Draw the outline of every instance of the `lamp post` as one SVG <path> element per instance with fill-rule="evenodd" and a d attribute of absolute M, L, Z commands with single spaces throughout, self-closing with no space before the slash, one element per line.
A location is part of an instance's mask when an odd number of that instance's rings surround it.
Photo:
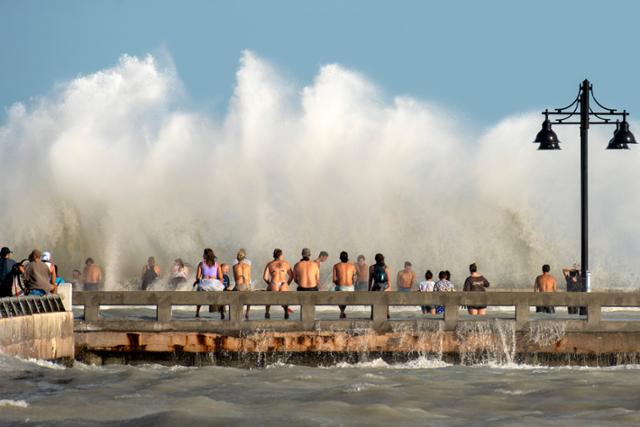
<path fill-rule="evenodd" d="M 613 137 L 609 142 L 607 150 L 629 149 L 628 144 L 636 144 L 635 137 L 629 130 L 627 119 L 627 110 L 620 111 L 605 107 L 595 98 L 591 83 L 585 79 L 580 85 L 578 95 L 571 104 L 563 108 L 557 108 L 552 111 L 547 110 L 543 112 L 545 119 L 542 125 L 542 130 L 538 133 L 534 142 L 540 144 L 538 150 L 560 150 L 558 137 L 552 129 L 549 116 L 562 116 L 553 119 L 553 124 L 562 125 L 580 125 L 580 145 L 581 201 L 581 265 L 582 289 L 586 292 L 590 291 L 590 274 L 588 268 L 588 136 L 589 125 L 617 125 Z M 590 105 L 591 99 L 602 111 L 595 111 Z M 579 115 L 579 121 L 573 118 Z M 622 122 L 619 121 L 618 117 L 622 117 Z"/>

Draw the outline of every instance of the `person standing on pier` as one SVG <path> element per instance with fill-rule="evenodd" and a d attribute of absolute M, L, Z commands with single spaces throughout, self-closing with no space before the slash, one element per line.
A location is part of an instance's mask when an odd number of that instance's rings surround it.
<path fill-rule="evenodd" d="M 294 265 L 293 272 L 294 280 L 298 286 L 296 291 L 318 291 L 320 282 L 320 270 L 318 260 L 312 261 L 310 260 L 311 252 L 309 248 L 304 248 L 301 253 L 302 259 Z"/>
<path fill-rule="evenodd" d="M 160 274 L 160 268 L 156 263 L 155 258 L 152 256 L 148 258 L 147 264 L 143 267 L 141 275 L 141 290 L 146 291 L 150 285 L 151 285 L 159 278 Z"/>
<path fill-rule="evenodd" d="M 565 267 L 562 271 L 566 281 L 566 292 L 583 292 L 587 291 L 583 287 L 583 283 L 581 271 L 578 266 L 574 264 L 574 267 L 570 269 Z M 586 307 L 569 306 L 571 307 L 567 307 L 568 311 L 568 314 L 573 314 L 586 315 L 587 311 Z"/>
<path fill-rule="evenodd" d="M 455 291 L 454 285 L 449 281 L 448 277 L 450 278 L 450 274 L 448 275 L 446 271 L 440 271 L 438 276 L 439 280 L 435 283 L 434 288 L 434 292 L 451 292 Z M 445 310 L 444 306 L 436 306 L 436 314 L 443 314 Z"/>
<path fill-rule="evenodd" d="M 357 280 L 355 288 L 356 291 L 368 291 L 369 271 L 369 267 L 366 262 L 364 255 L 358 255 L 357 260 L 356 266 L 357 272 Z"/>
<path fill-rule="evenodd" d="M 197 291 L 203 291 L 207 292 L 211 291 L 216 292 L 224 290 L 223 279 L 223 275 L 220 267 L 216 260 L 215 254 L 211 248 L 206 248 L 203 253 L 203 260 L 198 264 L 196 272 L 196 281 L 193 286 L 197 286 Z M 195 317 L 199 317 L 200 309 L 201 305 L 197 305 Z M 219 309 L 221 319 L 224 319 L 223 305 Z"/>
<path fill-rule="evenodd" d="M 414 271 L 412 270 L 412 266 L 411 262 L 407 261 L 404 264 L 404 269 L 399 271 L 397 275 L 397 291 L 402 292 L 410 292 L 415 284 L 416 280 L 416 276 Z"/>
<path fill-rule="evenodd" d="M 251 261 L 246 258 L 246 252 L 244 249 L 240 249 L 237 254 L 235 262 L 233 266 L 233 273 L 235 285 L 234 291 L 251 291 Z M 246 306 L 245 319 L 249 319 L 250 304 Z"/>
<path fill-rule="evenodd" d="M 487 279 L 485 278 L 477 272 L 477 266 L 474 262 L 469 266 L 470 276 L 464 281 L 463 291 L 468 292 L 485 292 L 490 285 Z M 474 315 L 486 315 L 486 306 L 468 306 L 468 310 L 469 314 Z"/>
<path fill-rule="evenodd" d="M 84 283 L 83 287 L 84 291 L 98 291 L 99 286 L 102 281 L 102 272 L 99 266 L 95 264 L 94 258 L 88 257 L 85 262 L 85 266 L 82 275 L 82 282 Z"/>
<path fill-rule="evenodd" d="M 534 292 L 556 292 L 557 288 L 557 284 L 556 280 L 550 273 L 550 266 L 546 264 L 542 266 L 542 274 L 537 276 L 535 280 L 534 288 Z M 556 312 L 553 306 L 536 306 L 536 312 L 548 313 L 552 314 Z"/>
<path fill-rule="evenodd" d="M 294 275 L 289 263 L 284 259 L 282 250 L 276 248 L 273 252 L 273 260 L 266 265 L 263 274 L 263 279 L 267 285 L 267 290 L 273 292 L 284 292 L 289 291 L 289 286 L 293 279 Z M 265 318 L 270 319 L 270 305 L 265 306 Z M 289 319 L 289 311 L 287 305 L 283 305 L 285 319 Z"/>
<path fill-rule="evenodd" d="M 357 270 L 354 264 L 349 262 L 348 254 L 345 250 L 340 253 L 340 263 L 335 264 L 333 267 L 333 282 L 335 285 L 335 291 L 342 292 L 354 292 L 354 284 L 357 274 Z M 346 305 L 339 305 L 340 313 L 340 318 L 342 319 L 346 318 L 346 312 L 345 314 Z"/>

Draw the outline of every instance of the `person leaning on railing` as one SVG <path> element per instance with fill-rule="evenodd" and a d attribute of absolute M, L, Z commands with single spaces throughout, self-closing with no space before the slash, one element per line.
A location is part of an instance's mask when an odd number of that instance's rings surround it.
<path fill-rule="evenodd" d="M 29 263 L 25 270 L 25 286 L 27 290 L 27 295 L 37 295 L 42 296 L 51 293 L 56 293 L 57 287 L 54 282 L 55 278 L 50 273 L 50 269 L 41 259 L 42 255 L 41 251 L 37 249 L 34 249 L 29 256 Z"/>

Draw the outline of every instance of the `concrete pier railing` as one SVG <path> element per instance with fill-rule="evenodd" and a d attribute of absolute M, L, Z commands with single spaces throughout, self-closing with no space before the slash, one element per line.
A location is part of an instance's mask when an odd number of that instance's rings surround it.
<path fill-rule="evenodd" d="M 65 309 L 62 298 L 58 295 L 49 295 L 45 296 L 30 296 L 6 298 L 0 298 L 0 352 L 26 358 L 35 358 L 49 360 L 59 360 L 67 362 L 73 359 L 75 353 L 74 348 L 74 329 L 73 314 Z"/>
<path fill-rule="evenodd" d="M 640 332 L 640 321 L 602 321 L 602 307 L 640 308 L 640 292 L 548 293 L 518 292 L 463 292 L 437 293 L 355 292 L 351 293 L 329 292 L 300 293 L 296 292 L 273 293 L 267 292 L 234 292 L 120 291 L 115 292 L 73 292 L 73 302 L 75 306 L 84 306 L 84 319 L 76 323 L 76 330 L 87 331 L 109 330 L 118 331 L 193 331 L 230 333 L 263 329 L 286 331 L 312 331 L 357 328 L 367 328 L 379 332 L 385 332 L 400 324 L 420 329 L 420 322 L 442 321 L 442 331 L 454 331 L 458 326 L 460 309 L 464 306 L 514 307 L 515 330 L 526 330 L 529 324 L 531 308 L 536 306 L 575 307 L 587 307 L 587 316 L 566 321 L 567 331 L 586 332 Z M 223 305 L 230 307 L 229 317 L 225 320 L 203 319 L 191 319 L 177 320 L 172 317 L 172 306 Z M 244 320 L 243 309 L 245 305 L 259 306 L 270 305 L 275 306 L 288 305 L 301 307 L 301 313 L 293 315 L 291 320 Z M 100 316 L 100 306 L 156 306 L 156 318 L 152 321 L 105 319 Z M 316 306 L 372 306 L 370 319 L 316 320 Z M 409 320 L 387 320 L 388 307 L 420 305 L 442 306 L 446 308 L 443 318 L 427 317 Z"/>

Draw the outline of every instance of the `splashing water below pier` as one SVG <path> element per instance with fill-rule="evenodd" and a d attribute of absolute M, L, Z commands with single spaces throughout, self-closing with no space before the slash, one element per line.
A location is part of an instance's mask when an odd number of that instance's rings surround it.
<path fill-rule="evenodd" d="M 166 426 L 191 423 L 202 425 L 294 425 L 298 426 L 355 425 L 493 425 L 638 425 L 640 421 L 640 365 L 609 368 L 550 368 L 511 364 L 484 366 L 449 365 L 438 360 L 422 357 L 406 363 L 390 364 L 378 359 L 353 364 L 341 363 L 328 367 L 295 366 L 280 362 L 258 369 L 241 369 L 211 366 L 195 368 L 142 365 L 138 366 L 116 365 L 97 367 L 78 363 L 72 368 L 62 368 L 45 362 L 29 361 L 0 355 L 0 400 L 0 426 L 31 425 L 87 426 Z M 508 339 L 503 355 L 483 356 L 479 359 L 503 359 L 511 352 Z M 506 324 L 485 324 L 488 329 L 501 329 L 508 333 L 512 328 Z M 482 337 L 484 329 L 464 331 Z"/>

